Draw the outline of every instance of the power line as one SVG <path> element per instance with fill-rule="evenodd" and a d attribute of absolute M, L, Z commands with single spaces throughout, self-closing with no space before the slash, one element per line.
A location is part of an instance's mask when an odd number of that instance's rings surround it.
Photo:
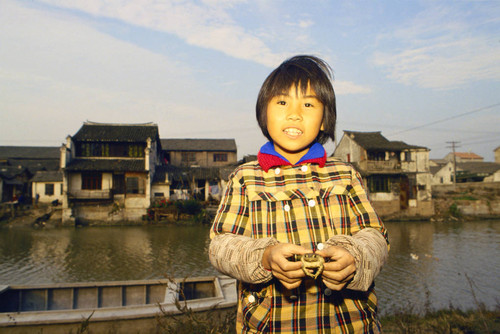
<path fill-rule="evenodd" d="M 394 135 L 410 131 L 432 125 L 444 122 L 450 120 L 454 119 L 468 115 L 481 111 L 493 108 L 500 105 L 500 103 L 495 103 L 495 104 L 487 106 L 473 110 L 449 117 L 439 120 L 431 122 L 418 126 L 399 131 L 391 134 L 392 135 Z"/>

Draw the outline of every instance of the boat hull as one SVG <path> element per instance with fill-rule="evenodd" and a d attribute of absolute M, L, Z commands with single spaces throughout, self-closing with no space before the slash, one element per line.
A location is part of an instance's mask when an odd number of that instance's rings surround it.
<path fill-rule="evenodd" d="M 236 281 L 226 276 L 172 280 L 138 281 L 64 284 L 29 287 L 25 286 L 14 286 L 0 290 L 0 333 L 95 333 L 154 333 L 162 326 L 175 319 L 194 313 L 198 316 L 208 316 L 212 319 L 225 317 L 228 313 L 234 313 L 237 299 L 236 294 Z"/>

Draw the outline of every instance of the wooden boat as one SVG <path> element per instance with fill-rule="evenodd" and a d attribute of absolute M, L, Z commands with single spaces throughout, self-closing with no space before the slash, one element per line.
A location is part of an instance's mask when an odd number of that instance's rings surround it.
<path fill-rule="evenodd" d="M 167 279 L 136 281 L 76 283 L 38 285 L 34 286 L 24 285 L 0 286 L 0 333 L 78 333 L 85 327 L 92 333 L 155 333 L 158 326 L 159 317 L 167 318 L 183 316 L 187 309 L 191 312 L 214 312 L 218 315 L 234 311 L 237 300 L 235 279 L 225 276 L 204 277 L 167 280 Z"/>

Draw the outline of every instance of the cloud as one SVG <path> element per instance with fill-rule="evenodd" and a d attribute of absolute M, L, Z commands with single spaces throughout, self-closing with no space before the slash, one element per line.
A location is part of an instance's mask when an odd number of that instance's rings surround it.
<path fill-rule="evenodd" d="M 500 50 L 496 20 L 489 20 L 484 17 L 485 13 L 465 14 L 459 13 L 448 7 L 432 7 L 421 13 L 406 27 L 378 36 L 385 50 L 375 52 L 373 59 L 374 64 L 383 68 L 388 72 L 388 77 L 400 83 L 407 85 L 415 85 L 426 88 L 442 90 L 457 88 L 471 82 L 487 80 L 500 81 L 500 64 L 498 57 Z M 398 48 L 394 47 L 393 43 L 397 44 Z"/>
<path fill-rule="evenodd" d="M 85 1 L 73 0 L 40 0 L 45 3 L 57 7 L 80 11 L 94 16 L 119 20 L 130 24 L 176 35 L 191 45 L 219 51 L 236 58 L 253 61 L 271 67 L 276 65 L 283 57 L 273 52 L 259 37 L 244 29 L 233 20 L 228 9 L 232 9 L 244 1 L 238 0 L 204 0 L 201 4 L 196 4 L 192 1 L 180 0 L 168 2 L 156 0 L 129 1 L 121 0 L 89 0 Z"/>
<path fill-rule="evenodd" d="M 352 82 L 346 81 L 335 81 L 334 84 L 335 91 L 336 95 L 340 95 L 361 94 L 368 94 L 372 92 L 371 88 L 369 87 L 359 85 Z"/>

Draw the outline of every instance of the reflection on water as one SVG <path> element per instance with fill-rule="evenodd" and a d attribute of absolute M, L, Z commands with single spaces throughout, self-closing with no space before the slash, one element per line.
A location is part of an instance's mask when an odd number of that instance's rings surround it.
<path fill-rule="evenodd" d="M 208 261 L 207 251 L 209 242 L 207 226 L 191 225 L 168 225 L 170 226 L 68 228 L 37 230 L 25 228 L 0 229 L 0 284 L 13 284 L 140 279 L 160 278 L 166 275 L 174 277 L 199 276 L 217 274 Z M 438 309 L 451 305 L 465 309 L 475 307 L 477 300 L 492 308 L 500 303 L 500 221 L 481 221 L 460 223 L 400 222 L 386 224 L 390 234 L 391 248 L 389 261 L 376 281 L 382 313 L 403 307 L 410 307 L 417 311 L 425 310 L 426 304 Z"/>
<path fill-rule="evenodd" d="M 390 235 L 391 248 L 389 260 L 376 282 L 380 297 L 382 312 L 404 307 L 410 307 L 417 311 L 424 311 L 427 306 L 435 308 L 445 308 L 451 305 L 464 309 L 476 308 L 478 301 L 492 308 L 500 304 L 500 221 L 480 221 L 472 222 L 437 223 L 423 222 L 385 223 Z"/>

